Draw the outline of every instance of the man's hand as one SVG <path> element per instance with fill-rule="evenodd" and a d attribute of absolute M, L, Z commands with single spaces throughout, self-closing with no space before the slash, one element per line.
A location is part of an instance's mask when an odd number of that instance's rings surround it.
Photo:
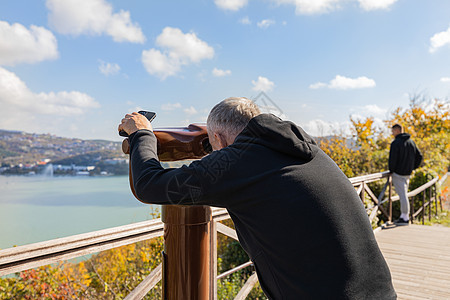
<path fill-rule="evenodd" d="M 119 131 L 123 130 L 129 134 L 130 135 L 135 132 L 142 129 L 147 129 L 151 131 L 153 131 L 151 123 L 148 120 L 145 116 L 136 112 L 133 112 L 133 113 L 125 115 L 118 127 Z"/>

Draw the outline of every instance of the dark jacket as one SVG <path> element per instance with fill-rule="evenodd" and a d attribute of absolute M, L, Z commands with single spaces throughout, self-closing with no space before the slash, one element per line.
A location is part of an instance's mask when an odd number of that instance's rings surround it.
<path fill-rule="evenodd" d="M 141 130 L 131 136 L 131 162 L 135 189 L 140 199 L 147 203 L 162 204 L 177 204 L 208 205 L 227 208 L 236 228 L 240 243 L 254 263 L 262 289 L 270 299 L 396 299 L 396 294 L 392 286 L 390 271 L 379 249 L 366 213 L 353 186 L 337 166 L 301 128 L 290 122 L 282 121 L 273 115 L 263 114 L 252 119 L 233 144 L 178 169 L 163 169 L 157 159 L 156 138 L 150 131 Z"/>
<path fill-rule="evenodd" d="M 401 133 L 396 136 L 394 141 L 391 144 L 389 158 L 389 170 L 400 175 L 410 175 L 414 169 L 418 168 L 423 159 L 422 155 L 420 151 L 415 144 L 410 138 L 410 135 L 406 133 Z"/>

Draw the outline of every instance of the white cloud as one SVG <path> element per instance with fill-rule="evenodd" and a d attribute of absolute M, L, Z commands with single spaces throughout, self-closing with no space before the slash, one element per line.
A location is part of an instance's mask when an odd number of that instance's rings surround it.
<path fill-rule="evenodd" d="M 192 106 L 191 106 L 188 108 L 183 109 L 184 112 L 189 115 L 197 114 L 198 113 L 196 109 Z"/>
<path fill-rule="evenodd" d="M 99 62 L 100 62 L 99 68 L 100 72 L 106 76 L 118 74 L 120 70 L 120 66 L 116 63 L 107 63 L 103 61 L 100 60 Z"/>
<path fill-rule="evenodd" d="M 387 9 L 394 4 L 398 0 L 358 0 L 358 1 L 360 4 L 361 8 L 362 8 L 367 11 L 374 10 L 383 9 Z"/>
<path fill-rule="evenodd" d="M 296 9 L 296 14 L 310 15 L 315 14 L 320 14 L 330 12 L 340 7 L 338 5 L 341 0 L 272 0 L 279 4 L 288 4 L 295 5 Z"/>
<path fill-rule="evenodd" d="M 175 59 L 171 59 L 169 55 L 166 55 L 155 49 L 151 49 L 142 51 L 142 61 L 148 73 L 155 75 L 163 79 L 167 78 L 167 77 L 176 75 L 180 71 L 181 67 L 181 63 Z"/>
<path fill-rule="evenodd" d="M 439 80 L 442 82 L 450 82 L 450 77 L 443 77 Z"/>
<path fill-rule="evenodd" d="M 157 37 L 156 44 L 163 48 L 170 50 L 169 55 L 171 58 L 175 58 L 179 59 L 183 61 L 198 62 L 204 59 L 211 59 L 214 55 L 214 49 L 205 42 L 201 40 L 197 37 L 195 33 L 188 33 L 184 34 L 180 29 L 176 28 L 166 27 L 161 34 Z"/>
<path fill-rule="evenodd" d="M 267 78 L 265 77 L 259 76 L 257 81 L 252 80 L 252 83 L 254 87 L 252 89 L 255 91 L 259 91 L 268 92 L 272 90 L 273 90 L 275 84 Z"/>
<path fill-rule="evenodd" d="M 248 16 L 247 16 L 243 18 L 239 21 L 241 24 L 247 25 L 250 25 L 251 23 L 251 22 Z"/>
<path fill-rule="evenodd" d="M 141 29 L 137 23 L 132 23 L 129 11 L 120 10 L 118 13 L 113 13 L 113 8 L 111 4 L 104 0 L 47 0 L 46 4 L 49 11 L 49 22 L 54 29 L 62 34 L 69 34 L 77 36 L 82 34 L 99 35 L 105 34 L 111 36 L 115 42 L 125 42 L 142 43 L 145 41 L 145 37 Z"/>
<path fill-rule="evenodd" d="M 20 78 L 12 72 L 0 67 L 0 104 L 2 108 L 0 111 L 0 128 L 20 130 L 37 131 L 42 131 L 47 132 L 51 130 L 68 130 L 72 119 L 76 116 L 81 116 L 89 110 L 101 106 L 90 95 L 76 91 L 66 91 L 43 93 L 33 93 Z"/>
<path fill-rule="evenodd" d="M 354 79 L 339 75 L 338 75 L 333 79 L 331 80 L 329 84 L 327 84 L 320 82 L 313 84 L 309 86 L 311 89 L 315 89 L 324 88 L 345 90 L 352 89 L 371 88 L 376 86 L 375 80 L 363 76 L 355 78 Z"/>
<path fill-rule="evenodd" d="M 164 49 L 162 53 L 160 50 L 154 49 L 144 50 L 142 53 L 142 61 L 148 73 L 155 75 L 163 79 L 177 74 L 183 65 L 187 65 L 193 63 L 197 63 L 205 59 L 210 59 L 214 57 L 214 49 L 205 42 L 199 39 L 194 32 L 184 34 L 179 28 L 165 27 L 156 40 L 156 44 L 160 47 Z"/>
<path fill-rule="evenodd" d="M 249 0 L 214 0 L 215 3 L 220 9 L 233 11 L 237 11 L 247 5 L 248 1 Z"/>
<path fill-rule="evenodd" d="M 336 134 L 350 135 L 351 133 L 350 127 L 351 123 L 349 121 L 343 122 L 329 122 L 319 119 L 309 121 L 308 123 L 302 125 L 302 128 L 310 135 L 315 137 L 335 135 Z"/>
<path fill-rule="evenodd" d="M 221 77 L 231 75 L 231 71 L 229 70 L 223 70 L 215 68 L 212 70 L 212 74 L 216 77 Z"/>
<path fill-rule="evenodd" d="M 169 111 L 177 109 L 182 107 L 180 103 L 165 103 L 167 104 L 163 104 L 161 107 L 162 110 Z"/>
<path fill-rule="evenodd" d="M 46 60 L 56 59 L 59 56 L 57 46 L 57 41 L 54 35 L 48 30 L 42 27 L 31 25 L 29 29 L 20 24 L 16 23 L 11 25 L 4 21 L 0 21 L 0 65 L 14 65 L 18 63 L 34 63 Z"/>
<path fill-rule="evenodd" d="M 378 115 L 380 116 L 386 114 L 387 110 L 388 109 L 381 108 L 378 106 L 374 104 L 370 104 L 372 105 L 367 105 L 363 107 L 363 111 L 367 114 L 372 115 Z"/>
<path fill-rule="evenodd" d="M 308 15 L 328 13 L 341 8 L 341 5 L 352 1 L 349 0 L 271 0 L 278 4 L 284 4 L 295 5 L 296 9 L 296 14 L 303 15 Z M 374 10 L 383 9 L 387 9 L 398 0 L 357 0 L 359 3 L 361 8 L 367 11 Z"/>
<path fill-rule="evenodd" d="M 338 75 L 330 82 L 330 88 L 333 89 L 344 89 L 342 90 L 350 89 L 371 88 L 376 86 L 376 85 L 375 81 L 364 76 L 358 77 L 354 79 Z"/>
<path fill-rule="evenodd" d="M 446 45 L 450 45 L 450 27 L 445 31 L 444 31 L 434 34 L 430 39 L 430 45 L 431 43 L 429 50 L 432 53 L 436 51 L 437 49 Z"/>
<path fill-rule="evenodd" d="M 308 87 L 311 89 L 318 89 L 323 88 L 328 86 L 327 84 L 320 82 L 316 82 L 318 83 L 312 84 Z"/>
<path fill-rule="evenodd" d="M 69 116 L 75 114 L 83 114 L 87 109 L 101 107 L 93 98 L 86 94 L 76 91 L 67 92 L 67 91 L 44 93 L 40 93 L 36 94 L 29 90 L 25 83 L 14 73 L 0 67 L 0 101 L 2 104 L 2 108 L 8 107 L 6 108 L 28 109 L 40 114 L 48 114 L 65 115 Z"/>
<path fill-rule="evenodd" d="M 260 28 L 265 29 L 275 24 L 275 21 L 270 19 L 265 19 L 257 23 L 257 26 Z"/>

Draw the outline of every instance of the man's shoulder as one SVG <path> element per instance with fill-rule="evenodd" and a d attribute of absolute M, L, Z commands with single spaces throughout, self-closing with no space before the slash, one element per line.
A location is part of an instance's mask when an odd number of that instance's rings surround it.
<path fill-rule="evenodd" d="M 396 138 L 397 139 L 394 139 L 391 143 L 391 147 L 394 146 L 399 146 L 401 144 L 401 140 Z"/>

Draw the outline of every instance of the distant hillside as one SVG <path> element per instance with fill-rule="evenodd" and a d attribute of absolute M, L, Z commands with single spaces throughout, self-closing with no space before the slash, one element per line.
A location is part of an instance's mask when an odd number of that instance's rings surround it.
<path fill-rule="evenodd" d="M 13 166 L 21 164 L 35 164 L 48 161 L 61 163 L 86 164 L 97 162 L 101 160 L 117 158 L 126 158 L 121 149 L 121 143 L 102 140 L 87 140 L 64 138 L 48 134 L 32 134 L 23 132 L 0 130 L 0 166 Z"/>

